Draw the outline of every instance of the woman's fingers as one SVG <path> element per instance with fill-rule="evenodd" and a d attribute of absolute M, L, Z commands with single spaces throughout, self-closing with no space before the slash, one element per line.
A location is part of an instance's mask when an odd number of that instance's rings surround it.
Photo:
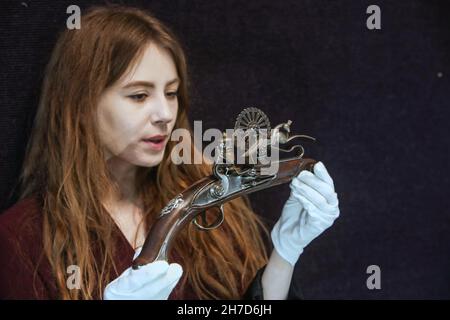
<path fill-rule="evenodd" d="M 334 184 L 333 180 L 326 169 L 324 164 L 320 161 L 314 165 L 314 169 L 313 170 L 315 175 L 320 179 L 333 187 L 334 190 Z"/>
<path fill-rule="evenodd" d="M 324 196 L 324 195 L 318 192 L 314 189 L 302 182 L 297 180 L 292 182 L 293 188 L 295 188 L 294 194 L 296 193 L 304 197 L 310 201 L 316 207 L 321 211 L 326 213 L 330 213 L 334 212 L 338 205 L 338 199 L 331 199 L 331 205 Z"/>
<path fill-rule="evenodd" d="M 337 195 L 332 186 L 328 184 L 321 180 L 309 171 L 302 171 L 299 176 L 293 179 L 292 184 L 295 189 L 304 189 L 306 188 L 301 186 L 304 185 L 309 186 L 304 190 L 304 195 L 314 203 L 320 203 L 324 202 L 332 206 L 338 205 Z M 313 191 L 309 190 L 312 189 Z"/>
<path fill-rule="evenodd" d="M 136 270 L 132 270 L 130 275 L 127 278 L 128 281 L 127 286 L 133 290 L 137 290 L 160 277 L 164 276 L 168 272 L 169 264 L 165 261 L 155 261 L 157 262 L 150 263 L 142 266 Z"/>
<path fill-rule="evenodd" d="M 183 270 L 180 264 L 175 263 L 171 263 L 168 267 L 167 271 L 160 277 L 152 282 L 146 285 L 141 287 L 138 293 L 143 296 L 153 296 L 157 299 L 167 299 L 170 294 L 178 282 L 181 277 Z"/>
<path fill-rule="evenodd" d="M 326 169 L 322 162 L 317 162 L 314 167 L 313 172 L 307 170 L 303 170 L 299 173 L 297 177 L 301 177 L 305 175 L 306 173 L 306 177 L 308 175 L 317 177 L 319 181 L 321 181 L 330 186 L 333 190 L 335 189 L 333 180 Z"/>
<path fill-rule="evenodd" d="M 339 215 L 339 210 L 335 210 L 332 214 L 324 213 L 324 211 L 319 210 L 316 206 L 302 195 L 298 195 L 299 199 L 303 203 L 307 213 L 304 217 L 306 223 L 311 226 L 315 226 L 321 229 L 325 229 L 332 225 L 334 221 Z"/>
<path fill-rule="evenodd" d="M 115 290 L 123 292 L 135 292 L 145 288 L 152 287 L 151 284 L 164 283 L 171 284 L 178 281 L 182 273 L 182 268 L 179 264 L 173 263 L 169 265 L 166 261 L 158 261 L 144 265 L 135 271 L 130 267 L 118 278 L 114 281 L 113 286 Z"/>
<path fill-rule="evenodd" d="M 166 276 L 169 282 L 172 281 L 178 281 L 178 279 L 182 276 L 183 270 L 180 264 L 175 263 L 171 263 L 166 274 Z"/>

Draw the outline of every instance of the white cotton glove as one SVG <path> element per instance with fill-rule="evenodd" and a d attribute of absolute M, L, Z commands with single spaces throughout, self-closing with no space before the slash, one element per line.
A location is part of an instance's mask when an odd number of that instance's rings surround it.
<path fill-rule="evenodd" d="M 103 298 L 106 300 L 167 300 L 169 296 L 181 277 L 183 271 L 181 265 L 174 263 L 169 264 L 165 261 L 157 261 L 145 265 L 136 270 L 129 268 L 124 271 L 121 275 L 106 286 Z M 134 259 L 140 253 L 141 247 L 136 251 Z"/>
<path fill-rule="evenodd" d="M 284 206 L 280 218 L 277 222 L 272 230 L 271 235 L 274 247 L 280 256 L 294 266 L 305 247 L 325 230 L 331 226 L 340 213 L 338 200 L 333 181 L 322 162 L 317 162 L 314 167 L 314 174 L 306 170 L 301 171 L 299 175 L 292 180 L 290 185 L 291 191 L 290 196 Z"/>

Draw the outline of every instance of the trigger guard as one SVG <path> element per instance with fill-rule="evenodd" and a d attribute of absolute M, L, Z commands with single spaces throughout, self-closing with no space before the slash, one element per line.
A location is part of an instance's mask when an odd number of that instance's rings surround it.
<path fill-rule="evenodd" d="M 206 226 L 206 227 L 198 223 L 197 218 L 199 216 L 197 216 L 192 220 L 195 226 L 199 229 L 203 231 L 207 231 L 216 229 L 217 228 L 223 223 L 224 219 L 223 204 L 219 207 L 220 213 L 217 219 L 211 224 L 208 226 Z"/>

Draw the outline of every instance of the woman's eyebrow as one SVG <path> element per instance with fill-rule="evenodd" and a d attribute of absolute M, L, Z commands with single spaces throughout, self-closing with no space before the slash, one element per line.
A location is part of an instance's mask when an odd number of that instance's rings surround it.
<path fill-rule="evenodd" d="M 152 88 L 156 87 L 154 86 L 156 85 L 152 82 L 146 81 L 134 81 L 127 84 L 122 88 L 125 89 L 141 86 Z M 171 80 L 166 83 L 166 86 L 177 83 L 179 83 L 179 79 L 178 78 L 174 78 L 176 79 Z"/>

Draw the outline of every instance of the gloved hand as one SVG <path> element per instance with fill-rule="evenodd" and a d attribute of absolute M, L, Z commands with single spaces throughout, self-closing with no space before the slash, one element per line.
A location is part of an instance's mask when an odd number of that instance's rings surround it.
<path fill-rule="evenodd" d="M 340 213 L 338 200 L 333 181 L 322 162 L 319 162 L 314 165 L 314 174 L 306 170 L 301 171 L 299 175 L 292 180 L 290 185 L 291 191 L 290 196 L 284 206 L 280 218 L 277 222 L 272 230 L 271 235 L 274 247 L 280 256 L 294 266 L 306 246 L 326 229 L 331 226 Z"/>
<path fill-rule="evenodd" d="M 145 265 L 135 271 L 132 267 L 125 270 L 121 275 L 106 286 L 103 298 L 106 300 L 167 300 L 169 296 L 181 277 L 183 271 L 181 265 L 174 263 L 169 264 L 165 261 L 157 261 Z M 141 249 L 140 247 L 136 252 L 133 259 L 137 257 Z"/>

